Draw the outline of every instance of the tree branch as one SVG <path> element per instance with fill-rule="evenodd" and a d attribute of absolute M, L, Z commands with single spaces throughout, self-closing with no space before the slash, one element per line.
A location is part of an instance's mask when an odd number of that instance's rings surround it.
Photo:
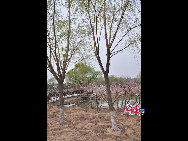
<path fill-rule="evenodd" d="M 61 73 L 59 63 L 60 60 L 58 59 L 56 50 L 57 48 L 57 42 L 55 28 L 55 0 L 54 1 L 54 7 L 53 20 L 52 24 L 53 28 L 54 35 L 55 41 L 55 55 L 56 59 L 55 60 L 57 68 L 58 76 L 61 77 Z"/>
<path fill-rule="evenodd" d="M 108 43 L 107 33 L 106 26 L 106 0 L 104 0 L 104 17 L 103 15 L 104 19 L 104 24 L 105 34 L 106 44 L 107 52 L 107 56 L 106 69 L 106 73 L 109 73 L 110 59 L 110 47 Z"/>
<path fill-rule="evenodd" d="M 117 96 L 115 100 L 113 101 L 115 102 L 111 102 L 114 104 L 117 99 L 121 96 L 123 95 L 118 95 L 120 96 Z"/>
<path fill-rule="evenodd" d="M 128 30 L 122 37 L 111 51 L 112 53 L 114 50 L 123 39 L 131 30 L 137 27 L 141 26 L 141 24 L 140 24 L 138 25 L 137 25 L 133 27 L 132 27 L 129 29 Z"/>
<path fill-rule="evenodd" d="M 93 35 L 94 49 L 94 53 L 97 59 L 103 73 L 105 73 L 105 72 L 104 68 L 100 59 L 99 52 L 98 54 L 99 50 L 99 43 L 97 48 L 96 45 L 94 30 L 94 27 L 91 22 L 91 19 L 89 9 L 89 5 L 90 5 L 88 0 L 88 9 L 87 9 L 89 17 L 90 25 L 90 26 L 92 30 Z M 85 6 L 86 8 L 86 5 Z"/>
<path fill-rule="evenodd" d="M 110 45 L 111 47 L 115 39 L 117 33 L 119 29 L 119 27 L 124 17 L 124 14 L 127 7 L 129 3 L 129 1 L 126 1 L 126 2 L 123 7 L 123 11 L 122 12 L 121 17 L 118 24 L 115 32 L 111 41 Z"/>
<path fill-rule="evenodd" d="M 60 79 L 59 79 L 57 74 L 54 70 L 52 66 L 51 62 L 48 57 L 47 55 L 47 62 L 49 70 L 57 81 L 60 82 Z"/>
<path fill-rule="evenodd" d="M 115 15 L 115 5 L 114 3 L 114 8 L 113 15 L 111 23 L 110 30 L 109 40 L 109 44 L 110 44 L 111 36 L 111 32 L 114 19 Z"/>
<path fill-rule="evenodd" d="M 134 44 L 135 41 L 134 41 L 132 42 L 131 42 L 126 46 L 122 49 L 118 50 L 114 52 L 113 51 L 110 57 L 111 59 L 112 57 L 113 56 L 127 48 L 131 45 Z"/>
<path fill-rule="evenodd" d="M 104 17 L 103 15 L 104 19 L 104 23 L 105 35 L 106 43 L 106 47 L 108 47 L 108 40 L 107 36 L 106 23 L 106 0 L 104 0 Z"/>

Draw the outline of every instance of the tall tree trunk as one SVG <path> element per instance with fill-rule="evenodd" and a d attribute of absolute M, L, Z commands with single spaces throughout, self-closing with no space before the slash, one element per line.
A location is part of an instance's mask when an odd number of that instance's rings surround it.
<path fill-rule="evenodd" d="M 63 83 L 59 83 L 59 94 L 60 108 L 60 123 L 63 124 L 65 123 L 64 110 L 64 103 L 63 90 Z"/>
<path fill-rule="evenodd" d="M 117 119 L 115 110 L 113 106 L 111 94 L 110 86 L 109 82 L 108 73 L 105 73 L 104 75 L 105 81 L 105 85 L 108 98 L 108 100 L 109 110 L 111 115 L 112 129 L 116 131 L 119 130 L 117 123 Z"/>

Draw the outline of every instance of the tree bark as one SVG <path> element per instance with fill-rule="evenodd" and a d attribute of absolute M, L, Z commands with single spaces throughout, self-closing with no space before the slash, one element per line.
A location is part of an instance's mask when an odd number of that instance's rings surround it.
<path fill-rule="evenodd" d="M 63 90 L 63 83 L 59 83 L 59 95 L 60 109 L 60 124 L 64 124 L 65 123 L 64 110 L 64 103 Z"/>
<path fill-rule="evenodd" d="M 105 73 L 104 75 L 105 81 L 105 85 L 108 98 L 108 100 L 109 110 L 111 115 L 112 129 L 116 131 L 119 130 L 117 123 L 117 119 L 115 110 L 113 106 L 111 94 L 110 86 L 109 82 L 108 73 Z"/>

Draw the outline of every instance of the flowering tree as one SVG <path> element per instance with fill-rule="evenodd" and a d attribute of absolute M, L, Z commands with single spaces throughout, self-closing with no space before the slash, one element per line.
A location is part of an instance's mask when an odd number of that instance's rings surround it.
<path fill-rule="evenodd" d="M 80 4 L 85 11 L 85 17 L 87 17 L 88 23 L 90 25 L 90 29 L 92 33 L 91 46 L 93 50 L 99 65 L 104 76 L 105 82 L 105 86 L 107 95 L 107 99 L 109 106 L 109 110 L 111 115 L 112 129 L 115 130 L 119 130 L 115 111 L 112 100 L 109 79 L 109 75 L 110 61 L 114 55 L 116 55 L 123 51 L 127 48 L 134 47 L 139 47 L 140 43 L 140 28 L 141 24 L 140 15 L 140 0 L 121 0 L 117 1 L 107 0 L 79 0 Z M 101 48 L 106 49 L 106 64 L 105 66 L 102 64 L 100 52 Z M 105 45 L 101 45 L 101 40 L 105 40 Z"/>

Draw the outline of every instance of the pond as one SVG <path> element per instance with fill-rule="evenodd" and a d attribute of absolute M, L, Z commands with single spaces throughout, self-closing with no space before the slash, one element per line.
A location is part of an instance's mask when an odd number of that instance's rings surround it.
<path fill-rule="evenodd" d="M 141 102 L 140 97 L 135 99 L 130 99 L 130 98 L 126 100 L 122 100 L 116 101 L 114 103 L 114 107 L 116 110 L 117 106 L 119 108 L 123 108 L 127 107 L 128 106 L 132 106 L 130 107 L 137 105 L 139 105 L 141 108 Z M 97 105 L 95 100 L 85 99 L 86 100 L 81 99 L 80 100 L 71 102 L 65 100 L 65 102 L 64 106 L 66 107 L 77 106 L 75 105 L 79 106 L 83 106 L 86 107 L 90 105 L 92 105 L 92 107 L 96 107 Z M 97 102 L 99 102 L 99 103 L 98 107 L 103 108 L 107 108 L 109 107 L 107 102 L 103 100 L 101 100 Z M 55 106 L 58 106 L 59 105 L 59 101 L 55 101 L 55 102 L 50 103 Z M 126 106 L 124 107 L 124 105 Z"/>

